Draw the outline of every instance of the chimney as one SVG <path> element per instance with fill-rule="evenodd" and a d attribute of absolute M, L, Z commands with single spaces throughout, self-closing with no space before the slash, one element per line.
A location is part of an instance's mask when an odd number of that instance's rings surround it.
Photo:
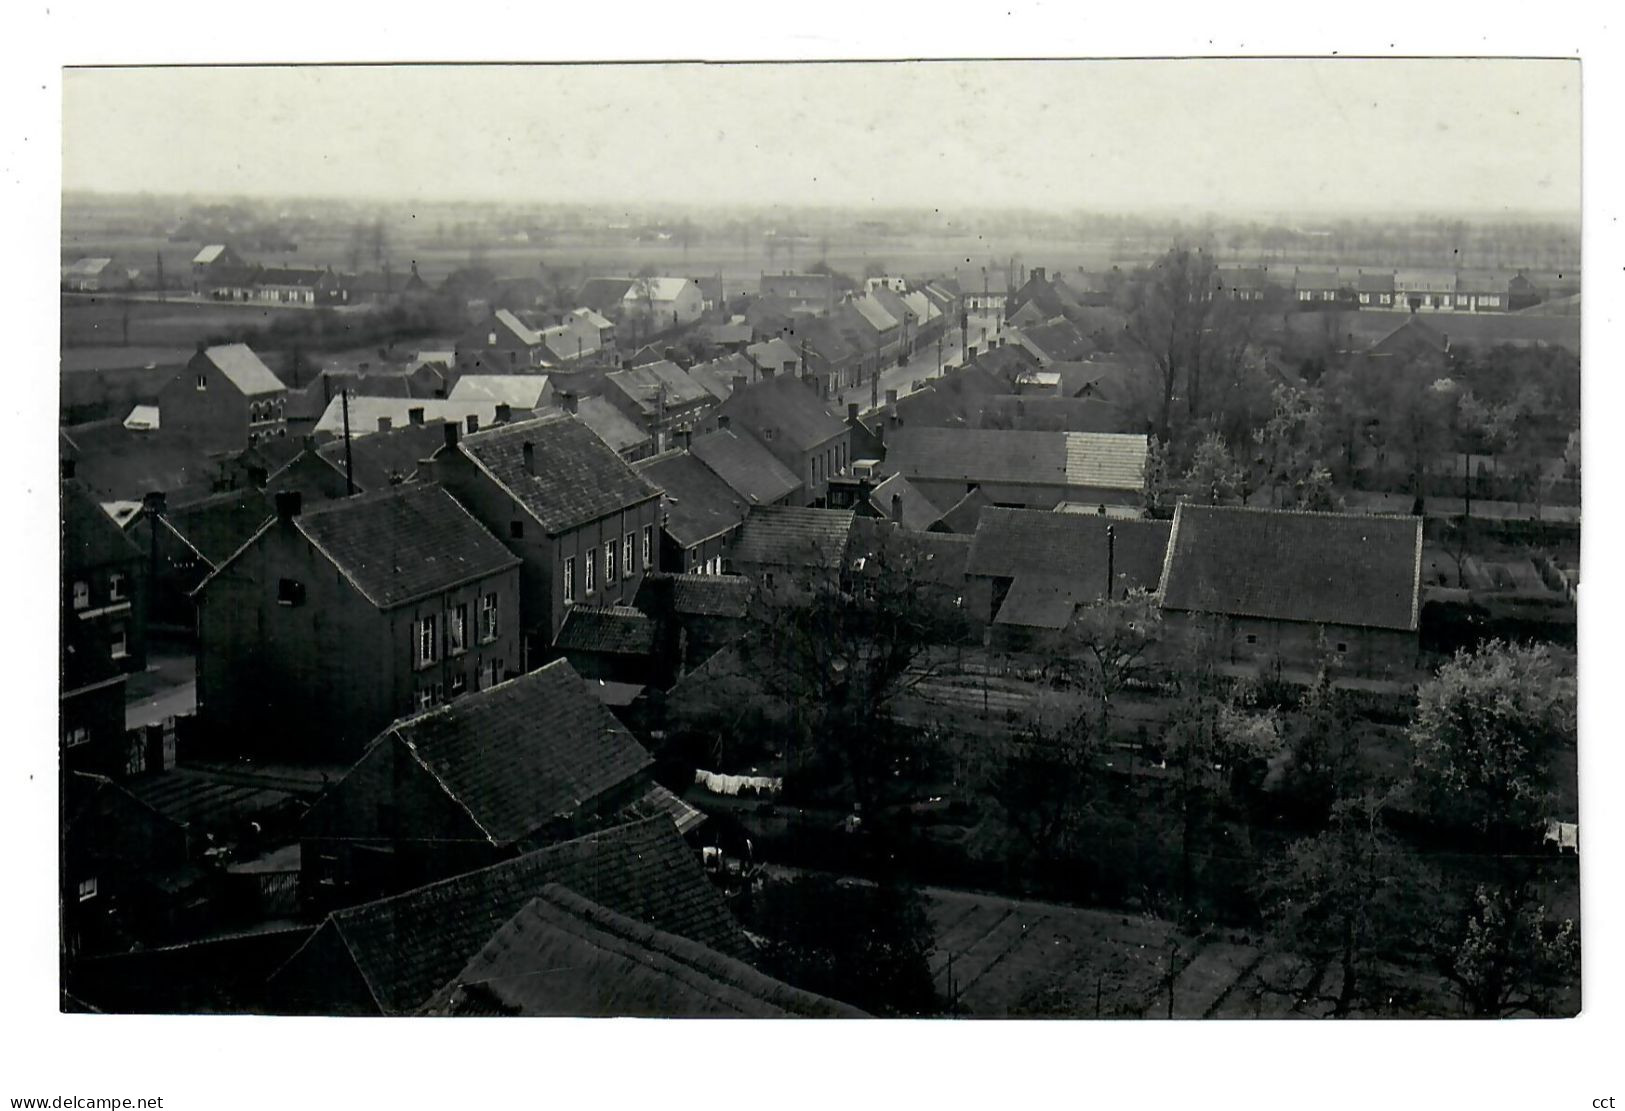
<path fill-rule="evenodd" d="M 887 389 L 885 392 L 885 401 L 888 406 L 895 406 L 898 400 L 898 391 L 895 389 Z"/>
<path fill-rule="evenodd" d="M 479 431 L 479 417 L 475 414 L 469 414 L 466 418 L 466 431 L 469 433 L 474 433 Z"/>
<path fill-rule="evenodd" d="M 536 472 L 535 467 L 534 442 L 525 439 L 522 444 L 523 467 L 526 474 L 534 476 Z"/>
<path fill-rule="evenodd" d="M 494 419 L 496 424 L 505 424 L 511 422 L 511 406 L 506 403 L 497 403 L 495 407 L 495 415 Z"/>
<path fill-rule="evenodd" d="M 379 416 L 377 423 L 377 430 L 381 432 L 386 432 L 391 430 L 393 426 L 391 417 L 386 416 Z"/>
<path fill-rule="evenodd" d="M 443 430 L 445 446 L 449 449 L 454 449 L 458 445 L 461 427 L 455 420 L 444 422 Z"/>
<path fill-rule="evenodd" d="M 560 406 L 564 412 L 574 414 L 578 412 L 578 401 L 577 396 L 572 392 L 562 391 L 557 394 Z"/>
<path fill-rule="evenodd" d="M 424 423 L 425 411 L 423 407 L 419 406 L 415 406 L 408 409 L 409 422 L 413 425 L 421 425 Z"/>
<path fill-rule="evenodd" d="M 280 491 L 275 494 L 274 500 L 277 517 L 280 523 L 287 525 L 300 515 L 302 504 L 302 497 L 300 491 Z"/>
<path fill-rule="evenodd" d="M 1046 271 L 1044 267 L 1033 267 L 1030 272 L 1032 279 L 1041 282 L 1046 281 Z"/>
<path fill-rule="evenodd" d="M 731 421 L 730 416 L 726 414 L 719 414 L 716 419 L 718 429 L 725 431 L 729 429 Z"/>
<path fill-rule="evenodd" d="M 849 402 L 847 406 L 847 418 L 849 423 L 856 423 L 859 417 L 859 404 L 854 402 Z"/>
<path fill-rule="evenodd" d="M 732 389 L 736 392 L 744 389 L 748 384 L 748 378 L 744 375 L 734 375 L 732 379 Z"/>
<path fill-rule="evenodd" d="M 143 496 L 143 511 L 150 515 L 161 516 L 166 510 L 167 497 L 163 491 L 150 491 Z"/>
<path fill-rule="evenodd" d="M 678 441 L 680 445 L 685 451 L 690 448 L 692 439 L 692 429 L 685 427 L 678 431 Z"/>
<path fill-rule="evenodd" d="M 250 465 L 248 468 L 248 477 L 251 485 L 257 488 L 263 488 L 268 480 L 268 473 L 266 468 L 261 465 Z"/>
<path fill-rule="evenodd" d="M 891 518 L 892 522 L 900 525 L 902 522 L 903 512 L 902 499 L 900 494 L 894 493 L 891 497 Z"/>

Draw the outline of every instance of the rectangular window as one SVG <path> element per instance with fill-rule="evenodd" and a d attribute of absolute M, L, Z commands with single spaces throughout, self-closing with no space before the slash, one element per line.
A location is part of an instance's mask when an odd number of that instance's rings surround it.
<path fill-rule="evenodd" d="M 467 680 L 465 675 L 460 672 L 452 677 L 450 685 L 450 696 L 455 697 L 465 692 L 467 685 Z"/>
<path fill-rule="evenodd" d="M 487 686 L 494 686 L 502 681 L 504 674 L 504 667 L 502 659 L 494 659 L 488 662 L 488 675 Z"/>
<path fill-rule="evenodd" d="M 418 692 L 417 699 L 417 705 L 419 710 L 425 710 L 433 707 L 433 696 L 432 689 L 426 687 Z"/>
<path fill-rule="evenodd" d="M 439 656 L 439 646 L 437 620 L 433 614 L 422 619 L 418 624 L 417 649 L 417 663 L 420 668 L 438 661 Z"/>
<path fill-rule="evenodd" d="M 90 733 L 88 728 L 84 726 L 76 726 L 69 730 L 66 738 L 65 745 L 68 749 L 89 743 Z"/>
<path fill-rule="evenodd" d="M 118 625 L 112 632 L 110 640 L 110 655 L 115 660 L 127 658 L 128 654 L 127 635 L 124 626 Z"/>
<path fill-rule="evenodd" d="M 74 581 L 72 589 L 72 605 L 75 610 L 87 609 L 90 604 L 90 589 L 88 581 Z"/>
<path fill-rule="evenodd" d="M 642 555 L 643 565 L 647 571 L 653 563 L 652 542 L 652 526 L 644 525 L 642 531 Z"/>
<path fill-rule="evenodd" d="M 575 557 L 566 557 L 564 561 L 562 586 L 563 590 L 563 600 L 566 605 L 574 603 L 575 597 Z"/>
<path fill-rule="evenodd" d="M 634 534 L 626 532 L 623 543 L 623 573 L 628 576 L 634 574 L 636 567 L 634 560 Z"/>
<path fill-rule="evenodd" d="M 468 604 L 459 602 L 449 614 L 448 633 L 448 652 L 453 655 L 462 654 L 467 648 Z"/>
<path fill-rule="evenodd" d="M 494 641 L 499 634 L 500 625 L 498 596 L 496 592 L 486 592 L 480 600 L 479 632 L 481 643 Z"/>
<path fill-rule="evenodd" d="M 290 578 L 280 578 L 278 584 L 277 601 L 279 605 L 288 606 L 297 606 L 305 600 L 305 589 L 303 583 Z"/>
<path fill-rule="evenodd" d="M 198 375 L 196 381 L 196 390 L 201 391 L 206 391 L 208 383 L 207 376 L 205 375 Z"/>
<path fill-rule="evenodd" d="M 509 533 L 510 539 L 523 539 L 523 522 L 519 520 L 514 520 L 510 522 Z"/>
<path fill-rule="evenodd" d="M 597 548 L 590 548 L 585 559 L 584 570 L 584 594 L 589 596 L 595 591 L 595 571 L 597 555 Z"/>
<path fill-rule="evenodd" d="M 77 892 L 78 901 L 84 902 L 94 898 L 98 893 L 98 881 L 96 877 L 91 877 L 78 881 Z"/>
<path fill-rule="evenodd" d="M 616 546 L 614 541 L 610 540 L 606 545 L 604 551 L 604 573 L 606 585 L 616 581 Z"/>
<path fill-rule="evenodd" d="M 109 598 L 114 601 L 122 600 L 125 596 L 126 576 L 121 572 L 112 572 L 109 576 Z"/>
<path fill-rule="evenodd" d="M 1339 642 L 1336 646 L 1336 650 L 1340 653 L 1346 653 L 1347 649 L 1347 644 L 1343 642 Z"/>

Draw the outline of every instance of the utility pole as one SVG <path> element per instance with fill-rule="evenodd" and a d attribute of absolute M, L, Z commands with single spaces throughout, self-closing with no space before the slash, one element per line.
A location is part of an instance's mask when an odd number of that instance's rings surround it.
<path fill-rule="evenodd" d="M 347 496 L 353 496 L 355 492 L 353 477 L 353 464 L 348 399 L 348 389 L 341 390 L 341 404 L 343 420 L 343 432 L 345 451 L 345 472 Z"/>
<path fill-rule="evenodd" d="M 159 302 L 166 301 L 165 282 L 162 254 L 160 250 L 155 252 L 156 270 L 156 283 Z"/>
<path fill-rule="evenodd" d="M 1106 597 L 1108 601 L 1112 600 L 1115 580 L 1114 568 L 1115 556 L 1115 525 L 1108 524 L 1106 529 L 1107 551 L 1107 572 Z"/>

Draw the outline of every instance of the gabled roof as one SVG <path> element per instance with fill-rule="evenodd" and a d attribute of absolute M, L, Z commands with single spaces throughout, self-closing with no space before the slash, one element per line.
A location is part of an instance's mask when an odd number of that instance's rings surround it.
<path fill-rule="evenodd" d="M 1020 578 L 1030 575 L 1062 577 L 1080 583 L 1087 599 L 1104 596 L 1108 557 L 1107 528 L 1113 528 L 1112 567 L 1119 594 L 1122 589 L 1155 589 L 1160 579 L 1170 531 L 1168 521 L 1111 518 L 1106 516 L 1017 509 L 989 506 L 981 511 L 967 562 L 967 574 L 995 578 Z"/>
<path fill-rule="evenodd" d="M 921 388 L 898 399 L 895 408 L 896 414 L 903 424 L 944 428 L 974 426 L 983 399 L 1003 392 L 1007 388 L 999 379 L 976 366 L 954 368 Z M 885 418 L 885 410 L 877 410 L 870 413 L 868 420 L 871 425 Z"/>
<path fill-rule="evenodd" d="M 458 448 L 522 505 L 549 533 L 555 535 L 656 497 L 659 493 L 586 425 L 563 413 L 471 434 L 462 438 Z M 533 468 L 527 471 L 524 458 L 524 444 L 531 444 Z"/>
<path fill-rule="evenodd" d="M 855 515 L 852 511 L 784 506 L 756 506 L 751 509 L 731 547 L 731 558 L 740 563 L 837 569 L 842 563 L 852 531 Z"/>
<path fill-rule="evenodd" d="M 505 403 L 516 411 L 534 410 L 542 407 L 548 392 L 549 376 L 541 374 L 518 375 L 480 374 L 466 374 L 459 378 L 446 399 L 452 401 L 472 401 L 476 400 Z"/>
<path fill-rule="evenodd" d="M 720 401 L 726 400 L 733 391 L 735 377 L 743 377 L 747 385 L 761 377 L 758 368 L 745 354 L 736 352 L 705 363 L 697 364 L 688 370 L 690 377 Z"/>
<path fill-rule="evenodd" d="M 219 567 L 253 537 L 274 513 L 272 501 L 262 490 L 251 488 L 224 492 L 185 504 L 170 504 L 163 516 L 164 524 L 212 567 Z"/>
<path fill-rule="evenodd" d="M 255 284 L 303 287 L 313 287 L 320 284 L 324 279 L 332 276 L 330 272 L 324 268 L 306 267 L 264 267 L 254 272 Z"/>
<path fill-rule="evenodd" d="M 377 490 L 413 480 L 417 475 L 420 463 L 429 458 L 445 439 L 445 421 L 436 419 L 420 425 L 408 423 L 384 432 L 352 437 L 349 450 L 351 470 L 357 486 L 362 491 Z M 319 457 L 342 475 L 345 470 L 345 442 L 341 439 L 323 444 L 315 449 Z"/>
<path fill-rule="evenodd" d="M 943 514 L 928 498 L 898 473 L 883 480 L 870 494 L 869 503 L 883 519 L 893 520 L 893 497 L 899 498 L 898 507 L 901 512 L 901 519 L 897 522 L 907 529 L 924 531 L 939 520 Z"/>
<path fill-rule="evenodd" d="M 720 429 L 692 440 L 689 451 L 749 505 L 772 504 L 800 489 L 802 481 L 752 437 L 738 435 L 730 429 Z"/>
<path fill-rule="evenodd" d="M 437 420 L 460 423 L 466 427 L 468 417 L 473 416 L 482 427 L 495 423 L 498 403 L 484 400 L 462 400 L 391 397 L 350 396 L 348 400 L 348 424 L 350 437 L 356 439 L 411 424 L 411 410 L 422 409 L 424 421 Z M 327 405 L 312 431 L 319 436 L 343 436 L 345 429 L 345 399 L 335 395 Z M 391 429 L 383 430 L 379 427 L 380 419 L 388 419 L 391 423 Z"/>
<path fill-rule="evenodd" d="M 560 651 L 636 656 L 650 656 L 655 650 L 655 626 L 651 618 L 636 608 L 622 605 L 595 606 L 577 604 L 569 608 L 553 646 Z"/>
<path fill-rule="evenodd" d="M 575 415 L 586 426 L 605 444 L 618 453 L 630 450 L 650 442 L 652 436 L 640 428 L 617 407 L 600 396 L 592 396 L 579 399 Z"/>
<path fill-rule="evenodd" d="M 521 344 L 527 346 L 535 346 L 541 342 L 541 333 L 528 325 L 509 309 L 498 309 L 493 314 L 493 322 L 505 329 Z"/>
<path fill-rule="evenodd" d="M 113 259 L 104 257 L 84 257 L 76 260 L 72 263 L 62 267 L 63 275 L 71 277 L 93 277 L 98 275 L 105 269 L 112 264 Z"/>
<path fill-rule="evenodd" d="M 445 490 L 433 484 L 408 484 L 315 506 L 294 519 L 295 527 L 378 609 L 388 609 L 439 591 L 519 565 L 519 561 Z"/>
<path fill-rule="evenodd" d="M 141 552 L 79 481 L 69 480 L 61 483 L 62 541 L 62 573 L 65 578 L 76 572 L 139 559 Z"/>
<path fill-rule="evenodd" d="M 1067 484 L 1122 490 L 1139 490 L 1143 488 L 1145 467 L 1149 449 L 1149 438 L 1143 434 L 1066 432 L 1062 434 L 1065 439 Z"/>
<path fill-rule="evenodd" d="M 1448 344 L 1445 335 L 1413 315 L 1370 346 L 1367 353 L 1371 355 L 1404 356 L 1419 354 L 1442 355 L 1448 352 Z"/>
<path fill-rule="evenodd" d="M 1301 269 L 1295 273 L 1293 286 L 1295 290 L 1318 290 L 1347 288 L 1350 284 L 1334 269 Z"/>
<path fill-rule="evenodd" d="M 779 374 L 772 378 L 759 381 L 733 393 L 719 408 L 719 413 L 764 441 L 770 434 L 776 443 L 783 443 L 795 452 L 810 451 L 845 432 L 845 423 L 828 410 L 813 390 L 794 376 Z"/>
<path fill-rule="evenodd" d="M 724 617 L 742 617 L 747 613 L 753 585 L 747 577 L 736 575 L 649 573 L 644 576 L 634 600 L 638 609 L 660 617 L 664 607 L 677 616 Z"/>
<path fill-rule="evenodd" d="M 401 744 L 453 801 L 466 811 L 494 846 L 511 845 L 556 819 L 572 817 L 612 789 L 651 767 L 652 757 L 598 700 L 566 660 L 558 659 L 537 670 L 392 724 L 381 737 Z"/>
<path fill-rule="evenodd" d="M 139 500 L 149 491 L 211 493 L 221 470 L 220 462 L 187 437 L 170 432 L 155 433 L 124 428 L 123 421 L 113 419 L 65 427 L 59 430 L 59 443 L 63 457 L 76 459 L 77 477 L 99 500 Z"/>
<path fill-rule="evenodd" d="M 874 297 L 872 292 L 861 297 L 855 298 L 848 302 L 863 322 L 878 332 L 884 332 L 900 326 L 900 322 Z"/>
<path fill-rule="evenodd" d="M 1177 507 L 1160 584 L 1164 609 L 1302 622 L 1414 631 L 1417 627 L 1421 588 L 1422 520 L 1418 518 L 1204 506 L 1182 503 Z"/>
<path fill-rule="evenodd" d="M 1111 402 L 1099 397 L 1082 397 L 1002 395 L 984 398 L 976 427 L 1031 431 L 1126 433 L 1136 423 Z"/>
<path fill-rule="evenodd" d="M 618 307 L 632 284 L 632 278 L 590 278 L 583 283 L 576 295 L 576 299 L 582 306 L 601 313 L 612 311 Z"/>
<path fill-rule="evenodd" d="M 193 265 L 206 265 L 213 262 L 226 252 L 227 246 L 219 244 L 205 246 L 199 250 L 192 260 Z"/>
<path fill-rule="evenodd" d="M 943 513 L 936 527 L 953 534 L 968 535 L 974 533 L 983 510 L 992 505 L 992 501 L 978 487 L 969 492 L 957 502 Z"/>
<path fill-rule="evenodd" d="M 739 958 L 750 954 L 750 944 L 669 817 L 659 816 L 598 832 L 405 893 L 331 913 L 308 944 L 271 978 L 272 993 L 285 1006 L 304 1013 L 322 1013 L 332 1007 L 323 989 L 349 975 L 359 976 L 382 1014 L 413 1014 L 435 991 L 449 982 L 502 926 L 551 883 L 557 883 L 623 915 Z"/>
<path fill-rule="evenodd" d="M 784 1017 L 862 1017 L 856 1009 L 776 981 L 739 960 L 618 914 L 560 885 L 550 884 L 489 939 L 455 978 L 429 1001 L 422 1013 L 451 1016 L 767 1018 Z"/>
<path fill-rule="evenodd" d="M 749 345 L 744 352 L 756 366 L 782 372 L 786 366 L 799 363 L 799 354 L 793 346 L 779 336 L 766 341 Z"/>
<path fill-rule="evenodd" d="M 1144 435 L 1055 432 L 1034 432 L 993 429 L 922 428 L 906 424 L 889 436 L 887 466 L 912 479 L 1081 486 L 1120 490 L 1141 490 L 1148 442 Z"/>
<path fill-rule="evenodd" d="M 1392 271 L 1368 272 L 1362 270 L 1357 276 L 1356 285 L 1356 291 L 1364 293 L 1393 293 L 1395 288 L 1395 276 Z"/>
<path fill-rule="evenodd" d="M 623 298 L 629 302 L 641 302 L 647 297 L 650 301 L 663 302 L 675 301 L 682 293 L 685 287 L 691 283 L 691 279 L 677 277 L 653 276 L 646 279 L 641 278 L 631 280 Z"/>
<path fill-rule="evenodd" d="M 660 394 L 664 391 L 664 406 L 667 411 L 712 401 L 712 394 L 675 364 L 662 358 L 649 363 L 609 373 L 605 377 L 606 383 L 619 391 L 636 405 L 639 411 L 649 416 L 656 415 L 662 404 Z"/>
<path fill-rule="evenodd" d="M 286 389 L 285 385 L 259 358 L 247 345 L 238 343 L 208 347 L 199 356 L 209 362 L 243 394 L 253 396 L 282 392 Z"/>
<path fill-rule="evenodd" d="M 1094 343 L 1070 322 L 1063 321 L 1051 324 L 1043 324 L 1022 329 L 1019 341 L 1050 361 L 1081 361 L 1096 349 Z"/>
<path fill-rule="evenodd" d="M 682 547 L 687 548 L 737 528 L 749 504 L 709 467 L 685 450 L 673 450 L 636 463 L 635 469 L 665 494 L 663 530 Z"/>

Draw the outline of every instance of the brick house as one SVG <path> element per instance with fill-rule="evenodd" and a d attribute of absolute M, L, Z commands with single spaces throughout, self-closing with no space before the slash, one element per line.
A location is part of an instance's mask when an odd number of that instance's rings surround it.
<path fill-rule="evenodd" d="M 824 498 L 830 476 L 847 472 L 851 463 L 850 446 L 851 432 L 847 425 L 827 409 L 814 390 L 795 378 L 777 375 L 734 391 L 717 410 L 719 428 L 726 417 L 728 429 L 751 435 L 797 477 L 802 486 L 801 504 L 812 504 Z"/>
<path fill-rule="evenodd" d="M 1423 534 L 1421 518 L 1206 506 L 1184 503 L 1177 506 L 1158 589 L 1169 632 L 1206 630 L 1216 637 L 1221 661 L 1269 667 L 1315 668 L 1323 655 L 1332 655 L 1353 673 L 1367 677 L 1406 676 L 1417 666 Z"/>
<path fill-rule="evenodd" d="M 195 591 L 198 611 L 198 713 L 209 734 L 254 750 L 349 761 L 389 722 L 398 717 L 494 685 L 520 669 L 518 560 L 446 491 L 430 484 L 408 484 L 302 511 L 298 492 L 277 494 L 276 515 Z"/>
<path fill-rule="evenodd" d="M 727 483 L 687 450 L 677 449 L 638 463 L 635 468 L 653 485 L 664 491 L 658 569 L 667 571 L 720 574 L 727 543 L 740 526 L 749 506 Z"/>
<path fill-rule="evenodd" d="M 119 775 L 125 766 L 125 685 L 127 675 L 146 667 L 146 603 L 142 554 L 65 465 L 61 491 L 61 637 L 59 643 L 59 730 L 63 767 Z"/>
<path fill-rule="evenodd" d="M 208 451 L 227 452 L 241 450 L 259 441 L 287 435 L 286 413 L 287 388 L 246 344 L 232 344 L 203 348 L 162 389 L 159 400 L 164 435 L 185 437 Z"/>
<path fill-rule="evenodd" d="M 520 580 L 526 670 L 548 659 L 567 609 L 578 602 L 608 606 L 630 602 L 645 571 L 655 565 L 661 494 L 576 417 L 561 413 L 456 438 L 454 431 L 433 457 L 434 476 L 523 562 Z"/>
<path fill-rule="evenodd" d="M 529 673 L 388 725 L 347 773 L 312 805 L 301 827 L 303 887 L 311 901 L 331 906 L 414 887 L 588 832 L 650 791 L 652 758 L 598 700 L 567 660 L 560 659 Z"/>

